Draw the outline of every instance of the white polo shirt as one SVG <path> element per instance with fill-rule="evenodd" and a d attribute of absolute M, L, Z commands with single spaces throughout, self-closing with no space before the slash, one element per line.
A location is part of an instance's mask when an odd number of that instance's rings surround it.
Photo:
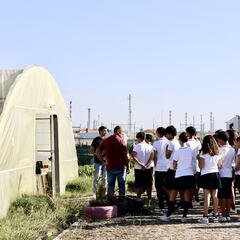
<path fill-rule="evenodd" d="M 210 156 L 210 154 L 202 154 L 201 152 L 200 157 L 204 159 L 204 166 L 201 171 L 201 175 L 204 175 L 210 173 L 214 173 L 219 172 L 218 165 L 217 165 L 219 161 L 220 160 L 222 159 L 222 155 L 218 155 Z"/>
<path fill-rule="evenodd" d="M 157 141 L 154 142 L 153 147 L 154 151 L 158 152 L 157 153 L 156 166 L 155 171 L 166 172 L 167 172 L 168 168 L 168 163 L 166 157 L 166 146 L 168 145 L 168 141 L 164 136 Z"/>
<path fill-rule="evenodd" d="M 219 173 L 221 178 L 232 178 L 232 164 L 235 160 L 235 151 L 233 147 L 229 145 L 224 145 L 220 148 L 222 155 L 222 167 L 223 168 L 219 169 Z"/>
<path fill-rule="evenodd" d="M 175 177 L 176 178 L 184 176 L 192 176 L 194 175 L 195 161 L 194 156 L 194 152 L 190 147 L 186 146 L 187 147 L 181 147 L 177 150 L 175 152 L 173 158 L 174 161 L 177 161 L 177 167 Z"/>
<path fill-rule="evenodd" d="M 236 159 L 236 167 L 237 165 L 239 160 L 240 152 L 240 148 L 239 148 L 235 157 Z M 236 175 L 240 175 L 240 170 L 238 171 L 235 172 Z"/>
<path fill-rule="evenodd" d="M 134 152 L 136 152 L 138 161 L 145 165 L 146 165 L 150 158 L 153 151 L 153 146 L 149 144 L 148 144 L 144 141 L 134 146 L 133 151 Z M 139 164 L 135 163 L 135 169 L 142 169 L 142 168 Z M 153 162 L 146 168 L 149 169 L 154 166 L 154 164 Z"/>
<path fill-rule="evenodd" d="M 173 165 L 173 159 L 175 151 L 180 148 L 180 145 L 178 140 L 174 138 L 175 139 L 170 140 L 168 144 L 168 150 L 171 151 L 171 155 L 169 159 L 168 160 L 169 164 L 169 168 L 172 170 L 174 170 Z"/>
<path fill-rule="evenodd" d="M 200 169 L 198 165 L 197 155 L 199 154 L 199 150 L 200 151 L 202 146 L 201 145 L 200 141 L 193 138 L 191 139 L 189 139 L 187 143 L 187 147 L 188 146 L 192 149 L 194 150 L 195 166 L 196 166 L 195 169 L 196 167 L 196 172 L 200 172 Z"/>

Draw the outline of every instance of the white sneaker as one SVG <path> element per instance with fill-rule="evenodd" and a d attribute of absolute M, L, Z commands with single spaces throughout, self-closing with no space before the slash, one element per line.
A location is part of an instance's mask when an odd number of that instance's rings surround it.
<path fill-rule="evenodd" d="M 168 222 L 172 219 L 171 218 L 170 216 L 166 217 L 168 216 L 162 216 L 160 219 L 161 221 Z"/>
<path fill-rule="evenodd" d="M 187 222 L 187 218 L 186 217 L 182 217 L 181 220 L 182 223 L 186 223 Z"/>
<path fill-rule="evenodd" d="M 161 216 L 165 216 L 167 213 L 163 211 L 159 211 L 161 212 L 159 213 Z"/>
<path fill-rule="evenodd" d="M 226 216 L 227 223 L 228 222 L 232 221 L 231 220 L 231 217 L 230 216 Z"/>
<path fill-rule="evenodd" d="M 240 222 L 240 217 L 238 217 L 237 221 Z"/>
<path fill-rule="evenodd" d="M 216 223 L 220 222 L 219 221 L 219 218 L 217 216 L 213 218 L 213 222 Z"/>
<path fill-rule="evenodd" d="M 227 218 L 223 216 L 219 218 L 219 222 L 227 222 Z"/>
<path fill-rule="evenodd" d="M 233 210 L 231 207 L 230 209 L 230 213 L 235 213 L 236 211 L 237 210 Z"/>
<path fill-rule="evenodd" d="M 207 217 L 203 217 L 197 220 L 199 223 L 209 223 L 209 219 Z"/>
<path fill-rule="evenodd" d="M 195 206 L 200 206 L 200 202 L 198 201 L 194 201 L 196 200 L 192 201 L 192 205 Z"/>

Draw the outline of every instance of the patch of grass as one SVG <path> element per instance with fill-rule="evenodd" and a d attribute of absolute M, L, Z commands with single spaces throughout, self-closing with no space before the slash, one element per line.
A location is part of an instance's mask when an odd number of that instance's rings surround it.
<path fill-rule="evenodd" d="M 19 240 L 27 240 L 36 239 L 41 236 L 45 236 L 49 230 L 56 234 L 57 232 L 67 228 L 70 224 L 77 220 L 81 216 L 83 215 L 83 209 L 86 203 L 81 200 L 67 201 L 61 198 L 51 199 L 46 196 L 36 197 L 38 196 L 24 196 L 13 202 L 8 213 L 6 217 L 0 221 L 0 239 Z"/>
<path fill-rule="evenodd" d="M 92 165 L 85 165 L 83 166 L 79 166 L 78 168 L 78 172 L 80 177 L 83 176 L 87 177 L 86 176 L 90 177 L 94 175 L 94 166 Z"/>
<path fill-rule="evenodd" d="M 131 193 L 134 192 L 135 192 L 135 179 L 134 174 L 134 170 L 132 167 L 131 172 L 131 173 L 127 175 L 126 183 L 127 185 L 127 191 Z"/>
<path fill-rule="evenodd" d="M 80 177 L 70 182 L 66 185 L 66 191 L 71 192 L 75 192 L 84 193 L 88 192 L 92 190 L 93 179 L 89 177 Z"/>
<path fill-rule="evenodd" d="M 28 215 L 32 213 L 30 212 L 36 212 L 43 208 L 45 208 L 52 211 L 55 210 L 55 207 L 52 199 L 48 196 L 43 195 L 32 197 L 33 196 L 23 195 L 22 197 L 13 202 L 9 209 L 9 212 L 10 214 L 15 212 L 16 211 L 20 208 L 21 208 L 24 210 L 24 214 Z"/>

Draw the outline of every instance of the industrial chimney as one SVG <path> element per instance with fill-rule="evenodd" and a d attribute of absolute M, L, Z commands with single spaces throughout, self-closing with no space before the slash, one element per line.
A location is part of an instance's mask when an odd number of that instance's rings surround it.
<path fill-rule="evenodd" d="M 88 117 L 87 128 L 90 129 L 90 123 L 91 117 L 90 119 L 91 115 L 91 110 L 92 109 L 88 108 Z"/>

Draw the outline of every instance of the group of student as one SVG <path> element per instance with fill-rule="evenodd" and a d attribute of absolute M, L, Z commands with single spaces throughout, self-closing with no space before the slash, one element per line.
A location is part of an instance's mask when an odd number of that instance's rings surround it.
<path fill-rule="evenodd" d="M 178 207 L 183 207 L 183 214 L 181 222 L 186 222 L 187 218 L 188 210 L 194 206 L 200 206 L 198 193 L 200 188 L 203 188 L 204 198 L 204 215 L 197 221 L 201 223 L 209 223 L 209 207 L 211 199 L 213 208 L 212 217 L 213 222 L 224 222 L 231 221 L 230 214 L 230 209 L 235 210 L 235 202 L 234 187 L 240 191 L 240 138 L 237 132 L 233 130 L 226 130 L 228 131 L 219 130 L 213 135 L 207 135 L 202 140 L 197 137 L 197 133 L 195 128 L 191 126 L 186 128 L 186 131 L 181 133 L 177 138 L 177 130 L 173 125 L 166 128 L 161 127 L 157 128 L 156 133 L 158 139 L 151 146 L 152 136 L 143 132 L 139 132 L 136 136 L 138 143 L 134 146 L 132 155 L 135 163 L 135 182 L 137 190 L 137 197 L 140 198 L 143 191 L 147 191 L 148 200 L 148 204 L 151 205 L 151 196 L 153 181 L 153 170 L 155 167 L 155 186 L 157 193 L 159 207 L 162 215 L 161 221 L 170 221 L 172 215 Z M 180 197 L 180 201 L 177 205 L 176 198 L 179 192 Z M 165 203 L 167 203 L 167 212 L 164 212 Z"/>

